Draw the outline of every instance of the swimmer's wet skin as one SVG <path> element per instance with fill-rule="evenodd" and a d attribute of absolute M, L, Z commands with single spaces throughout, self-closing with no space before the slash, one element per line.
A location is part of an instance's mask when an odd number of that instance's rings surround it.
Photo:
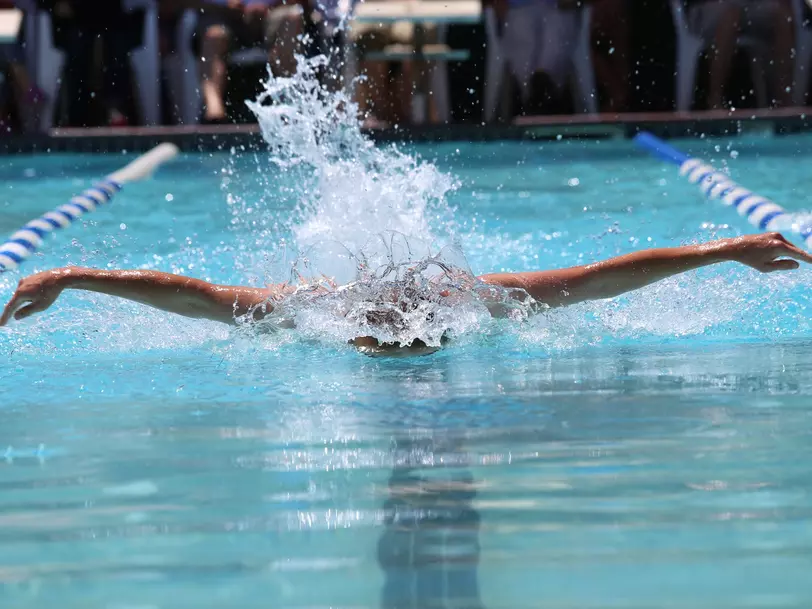
<path fill-rule="evenodd" d="M 715 241 L 698 245 L 644 250 L 587 265 L 557 270 L 515 273 L 488 274 L 477 277 L 482 283 L 513 289 L 551 307 L 564 306 L 587 300 L 605 299 L 638 289 L 668 277 L 709 265 L 725 262 L 739 262 L 762 272 L 769 272 L 798 269 L 800 261 L 812 263 L 812 256 L 789 242 L 780 233 L 765 233 Z M 272 312 L 275 302 L 279 302 L 295 290 L 286 284 L 262 288 L 215 285 L 194 278 L 147 270 L 103 270 L 69 267 L 42 272 L 23 279 L 0 317 L 0 326 L 5 326 L 12 317 L 19 320 L 45 310 L 52 305 L 64 289 L 93 291 L 133 301 L 176 314 L 234 324 L 239 316 L 250 314 L 257 320 Z M 411 355 L 432 353 L 438 349 L 422 344 L 413 344 L 407 349 L 395 343 L 381 345 L 375 338 L 367 336 L 350 341 L 362 352 L 372 355 Z M 501 307 L 496 304 L 489 309 L 494 316 L 499 316 Z"/>

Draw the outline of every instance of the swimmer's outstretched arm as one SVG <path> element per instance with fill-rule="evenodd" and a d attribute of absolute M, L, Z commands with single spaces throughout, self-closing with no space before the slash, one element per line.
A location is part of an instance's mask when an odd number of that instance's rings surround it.
<path fill-rule="evenodd" d="M 155 271 L 141 270 L 102 270 L 74 267 L 66 267 L 38 273 L 23 279 L 0 317 L 0 326 L 5 325 L 11 318 L 20 319 L 45 310 L 53 304 L 63 290 L 72 289 L 91 291 L 110 295 L 148 305 L 152 307 L 192 318 L 203 318 L 228 323 L 235 323 L 235 317 L 255 309 L 255 317 L 270 313 L 273 308 L 268 301 L 273 289 L 216 285 L 197 279 Z"/>
<path fill-rule="evenodd" d="M 645 286 L 671 276 L 712 264 L 731 261 L 742 263 L 762 272 L 768 272 L 797 269 L 801 260 L 812 264 L 812 256 L 790 243 L 780 233 L 767 233 L 721 240 L 690 246 L 644 250 L 588 265 L 550 271 L 492 274 L 479 277 L 483 282 L 508 288 L 522 288 L 535 299 L 550 306 L 563 306 L 587 300 L 610 298 Z"/>

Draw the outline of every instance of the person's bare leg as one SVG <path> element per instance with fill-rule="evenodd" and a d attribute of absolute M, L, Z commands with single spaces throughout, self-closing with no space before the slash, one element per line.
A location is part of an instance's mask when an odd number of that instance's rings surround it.
<path fill-rule="evenodd" d="M 11 76 L 11 82 L 14 99 L 23 130 L 27 132 L 32 130 L 37 123 L 39 104 L 32 104 L 28 98 L 31 87 L 31 83 L 24 65 L 14 62 L 9 64 Z"/>
<path fill-rule="evenodd" d="M 304 29 L 303 16 L 299 13 L 288 12 L 280 18 L 279 28 L 274 43 L 269 51 L 269 61 L 275 75 L 286 77 L 293 75 L 297 70 L 296 55 L 301 53 L 301 38 Z"/>
<path fill-rule="evenodd" d="M 440 113 L 440 108 L 438 104 L 438 96 L 429 93 L 428 100 L 428 124 L 438 124 L 442 123 L 444 118 Z M 427 73 L 426 77 L 431 79 L 433 70 L 437 67 L 434 64 L 426 62 L 425 67 Z M 448 99 L 446 103 L 450 104 L 452 100 Z"/>
<path fill-rule="evenodd" d="M 28 92 L 31 88 L 31 83 L 26 69 L 23 64 L 12 62 L 9 66 L 13 79 L 12 85 L 14 86 L 15 92 L 18 91 L 23 94 Z"/>
<path fill-rule="evenodd" d="M 775 11 L 773 26 L 772 60 L 775 71 L 775 83 L 778 90 L 775 97 L 778 106 L 792 106 L 793 71 L 794 33 L 794 25 L 792 21 L 792 9 L 788 2 L 781 1 L 780 9 Z"/>
<path fill-rule="evenodd" d="M 216 25 L 210 27 L 206 30 L 202 44 L 202 51 L 203 77 L 202 88 L 206 120 L 221 120 L 226 118 L 226 113 L 224 99 L 227 77 L 227 66 L 225 61 L 229 42 L 228 33 L 223 26 Z"/>
<path fill-rule="evenodd" d="M 732 63 L 741 26 L 742 11 L 735 3 L 726 3 L 717 25 L 713 44 L 709 50 L 710 56 L 710 77 L 708 99 L 708 109 L 717 109 L 722 108 L 724 99 L 724 90 L 731 71 Z"/>
<path fill-rule="evenodd" d="M 399 124 L 408 124 L 412 122 L 412 102 L 415 91 L 416 85 L 415 75 L 416 69 L 415 63 L 411 61 L 402 61 L 400 68 L 400 72 L 396 82 L 390 84 L 390 91 L 393 97 L 390 103 L 393 120 Z M 424 63 L 420 69 L 429 70 L 428 64 Z M 428 74 L 424 75 L 420 74 L 417 78 L 428 78 Z"/>
<path fill-rule="evenodd" d="M 403 75 L 399 65 L 388 62 L 381 62 L 384 67 L 381 76 L 380 85 L 377 90 L 377 109 L 374 115 L 382 121 L 385 125 L 402 124 L 401 99 L 403 80 Z"/>
<path fill-rule="evenodd" d="M 365 77 L 359 80 L 356 94 L 359 111 L 363 119 L 371 125 L 375 125 L 381 120 L 385 120 L 387 100 L 386 92 L 388 88 L 389 75 L 388 64 L 382 61 L 363 61 L 361 65 L 361 72 Z"/>
<path fill-rule="evenodd" d="M 630 38 L 628 14 L 630 4 L 628 0 L 603 0 L 593 4 L 592 23 L 592 31 L 601 35 L 601 39 L 610 49 L 608 55 L 593 52 L 593 62 L 597 80 L 605 85 L 609 99 L 605 102 L 609 111 L 628 111 L 628 101 L 630 70 Z"/>

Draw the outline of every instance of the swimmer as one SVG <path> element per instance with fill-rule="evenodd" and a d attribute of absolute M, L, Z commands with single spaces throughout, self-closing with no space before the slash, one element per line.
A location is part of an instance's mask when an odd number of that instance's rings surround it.
<path fill-rule="evenodd" d="M 560 307 L 583 301 L 611 298 L 640 288 L 671 276 L 709 265 L 725 262 L 738 262 L 764 273 L 797 269 L 801 262 L 812 263 L 812 256 L 789 242 L 780 233 L 767 233 L 719 240 L 697 245 L 643 250 L 587 265 L 548 271 L 485 274 L 476 278 L 485 288 L 489 285 L 505 288 L 550 307 Z M 0 317 L 0 326 L 6 325 L 12 317 L 19 320 L 48 309 L 65 289 L 92 291 L 133 301 L 183 316 L 236 324 L 239 317 L 248 315 L 258 320 L 272 312 L 276 305 L 297 290 L 291 285 L 279 284 L 264 288 L 217 285 L 193 278 L 148 270 L 102 270 L 74 267 L 65 267 L 42 272 L 22 279 Z M 370 336 L 361 336 L 349 341 L 363 352 L 373 355 L 424 354 L 438 350 L 416 341 L 406 348 L 396 343 L 382 343 Z M 392 323 L 389 317 L 371 312 L 367 314 L 367 323 Z M 499 316 L 502 307 L 489 305 L 492 315 Z"/>

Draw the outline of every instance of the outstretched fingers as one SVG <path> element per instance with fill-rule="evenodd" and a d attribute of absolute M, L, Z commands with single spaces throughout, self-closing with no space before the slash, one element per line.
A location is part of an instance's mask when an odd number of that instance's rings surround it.
<path fill-rule="evenodd" d="M 775 232 L 767 234 L 769 237 L 778 242 L 776 245 L 780 252 L 776 257 L 781 256 L 785 256 L 809 263 L 812 263 L 812 255 L 788 240 L 780 233 Z"/>
<path fill-rule="evenodd" d="M 18 309 L 14 314 L 14 320 L 20 320 L 25 318 L 35 313 L 43 311 L 47 309 L 47 303 L 41 301 L 37 302 L 31 302 L 23 307 Z"/>
<path fill-rule="evenodd" d="M 12 317 L 23 304 L 30 301 L 30 299 L 23 296 L 16 292 L 11 299 L 6 305 L 0 318 L 0 327 L 5 326 Z"/>
<path fill-rule="evenodd" d="M 784 258 L 771 261 L 764 264 L 764 272 L 770 272 L 792 270 L 798 269 L 800 265 L 798 261 L 791 259 Z"/>
<path fill-rule="evenodd" d="M 793 244 L 787 244 L 785 255 L 798 260 L 806 262 L 812 264 L 812 254 L 809 253 L 798 247 Z"/>

